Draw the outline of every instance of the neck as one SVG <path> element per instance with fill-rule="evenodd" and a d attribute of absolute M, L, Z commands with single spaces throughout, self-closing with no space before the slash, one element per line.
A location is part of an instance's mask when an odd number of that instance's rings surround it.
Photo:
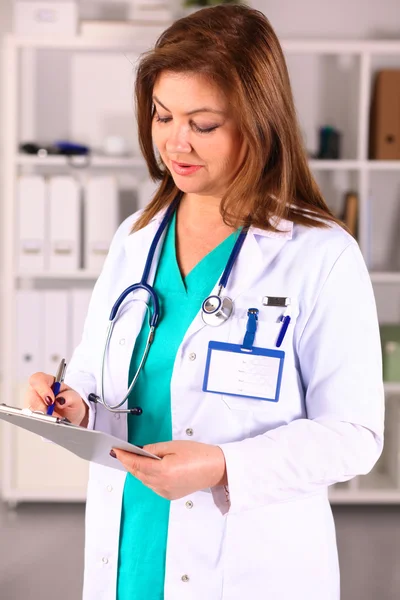
<path fill-rule="evenodd" d="M 206 227 L 218 227 L 222 226 L 226 227 L 223 222 L 220 212 L 220 198 L 208 196 L 200 196 L 188 194 L 184 194 L 180 203 L 178 211 L 180 219 L 185 223 L 192 228 L 199 229 Z"/>

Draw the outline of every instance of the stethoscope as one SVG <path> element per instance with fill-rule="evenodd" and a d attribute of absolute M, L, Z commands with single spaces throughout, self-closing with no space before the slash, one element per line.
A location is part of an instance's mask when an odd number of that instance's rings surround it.
<path fill-rule="evenodd" d="M 141 281 L 126 288 L 117 299 L 111 310 L 102 359 L 101 374 L 101 395 L 90 394 L 88 398 L 91 402 L 100 403 L 108 410 L 115 413 L 125 413 L 135 415 L 143 414 L 140 406 L 129 409 L 119 409 L 127 400 L 136 382 L 147 357 L 150 347 L 153 341 L 160 314 L 159 300 L 155 289 L 147 283 L 159 241 L 172 218 L 181 198 L 181 194 L 178 194 L 174 201 L 170 204 L 156 233 L 152 242 L 145 265 Z M 129 294 L 138 290 L 145 290 L 150 298 L 153 310 L 149 323 L 150 327 L 144 352 L 137 370 L 125 396 L 119 404 L 111 406 L 105 401 L 104 384 L 104 378 L 106 358 L 114 326 L 122 303 Z M 238 236 L 218 285 L 217 295 L 211 295 L 202 302 L 201 313 L 204 323 L 213 327 L 219 326 L 227 321 L 233 312 L 233 300 L 226 296 L 222 297 L 222 292 L 226 287 L 234 264 L 239 254 L 246 237 L 249 228 L 245 227 Z M 146 305 L 148 311 L 150 306 Z"/>

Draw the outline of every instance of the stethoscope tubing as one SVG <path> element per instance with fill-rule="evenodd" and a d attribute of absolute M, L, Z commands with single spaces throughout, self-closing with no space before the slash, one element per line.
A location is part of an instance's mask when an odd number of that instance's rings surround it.
<path fill-rule="evenodd" d="M 169 206 L 153 239 L 150 247 L 140 282 L 130 286 L 121 293 L 111 309 L 102 359 L 101 372 L 101 396 L 91 395 L 109 411 L 114 412 L 141 414 L 140 406 L 133 409 L 119 409 L 127 400 L 137 380 L 148 354 L 160 316 L 160 307 L 158 297 L 154 287 L 147 283 L 158 244 L 178 205 L 182 195 L 180 192 Z M 153 311 L 150 318 L 150 329 L 141 361 L 127 392 L 121 402 L 112 406 L 105 401 L 105 387 L 104 382 L 106 366 L 106 357 L 115 322 L 120 308 L 127 296 L 137 290 L 143 290 L 147 292 L 151 300 Z M 245 227 L 239 234 L 220 280 L 217 296 L 211 296 L 202 303 L 202 313 L 204 322 L 209 325 L 217 326 L 226 321 L 232 313 L 234 303 L 228 298 L 229 309 L 226 315 L 221 310 L 224 301 L 221 297 L 222 290 L 226 287 L 234 264 L 239 254 L 248 233 L 248 227 Z M 206 313 L 204 308 L 208 300 L 215 297 L 218 301 L 216 309 Z"/>

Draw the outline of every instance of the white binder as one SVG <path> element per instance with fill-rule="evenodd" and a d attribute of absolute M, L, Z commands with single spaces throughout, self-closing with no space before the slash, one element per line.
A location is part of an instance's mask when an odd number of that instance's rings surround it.
<path fill-rule="evenodd" d="M 69 342 L 68 297 L 68 292 L 65 290 L 46 290 L 41 292 L 43 295 L 44 311 L 41 323 L 42 328 L 44 332 L 44 360 L 40 370 L 52 375 L 55 375 L 62 357 L 69 361 L 71 350 L 71 346 Z"/>
<path fill-rule="evenodd" d="M 26 382 L 32 374 L 39 371 L 43 371 L 44 354 L 43 301 L 43 293 L 36 290 L 17 290 L 16 295 L 16 374 L 18 382 Z"/>
<path fill-rule="evenodd" d="M 50 242 L 49 255 L 49 267 L 51 271 L 61 272 L 77 270 L 80 266 L 81 211 L 80 191 L 78 183 L 72 176 L 56 176 L 49 179 L 49 236 Z"/>
<path fill-rule="evenodd" d="M 17 207 L 18 215 L 17 219 L 18 225 L 17 245 L 18 267 L 21 272 L 43 271 L 45 266 L 46 208 L 46 200 L 47 188 L 45 180 L 41 175 L 24 175 L 19 177 L 17 184 Z"/>
<path fill-rule="evenodd" d="M 110 450 L 114 448 L 128 451 L 143 456 L 160 460 L 160 458 L 140 448 L 101 431 L 89 430 L 83 427 L 68 424 L 63 420 L 56 417 L 33 412 L 28 409 L 21 409 L 0 404 L 0 419 L 28 430 L 65 448 L 83 459 L 95 462 L 102 465 L 123 471 L 127 471 L 120 461 L 110 456 Z"/>
<path fill-rule="evenodd" d="M 84 202 L 85 210 L 85 230 L 84 237 L 85 257 L 84 262 L 85 268 L 91 271 L 100 272 L 109 250 L 110 244 L 118 226 L 119 221 L 118 206 L 118 188 L 116 178 L 112 176 L 101 176 L 91 177 L 88 181 L 85 187 L 85 198 Z"/>
<path fill-rule="evenodd" d="M 71 341 L 71 354 L 75 349 L 80 344 L 82 337 L 84 325 L 92 293 L 92 290 L 76 288 L 70 290 L 70 319 Z"/>

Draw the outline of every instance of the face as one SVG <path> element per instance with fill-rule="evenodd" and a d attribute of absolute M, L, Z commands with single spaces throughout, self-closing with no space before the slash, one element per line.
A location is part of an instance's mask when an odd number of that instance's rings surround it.
<path fill-rule="evenodd" d="M 156 82 L 153 92 L 155 111 L 152 128 L 153 140 L 165 165 L 170 172 L 177 187 L 187 194 L 221 198 L 243 161 L 246 148 L 234 119 L 228 102 L 223 93 L 204 76 L 193 74 L 180 74 L 163 72 Z"/>

